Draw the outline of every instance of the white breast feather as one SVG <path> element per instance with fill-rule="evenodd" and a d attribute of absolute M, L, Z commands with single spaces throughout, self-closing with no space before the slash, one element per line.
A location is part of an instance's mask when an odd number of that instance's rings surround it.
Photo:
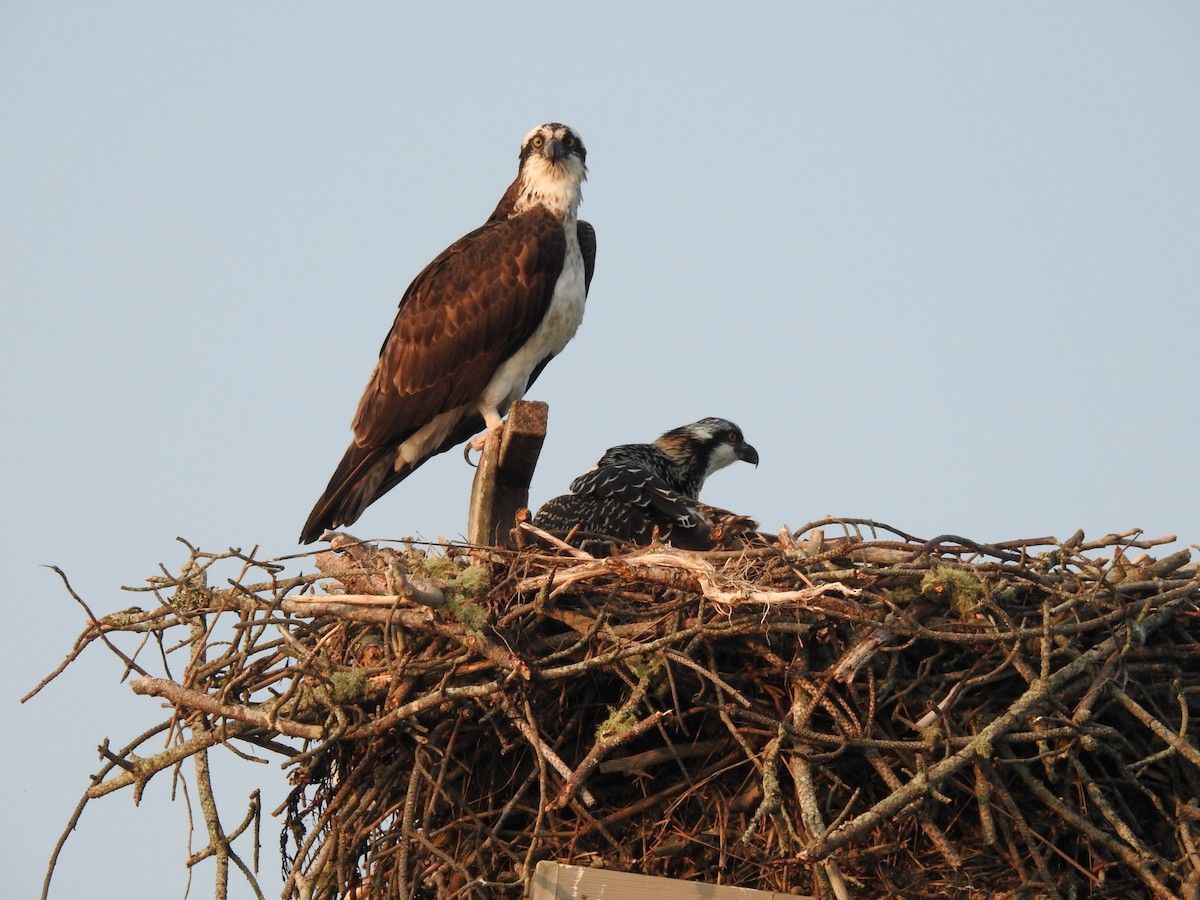
<path fill-rule="evenodd" d="M 550 305 L 544 318 L 526 344 L 500 366 L 480 397 L 479 409 L 494 409 L 504 416 L 509 405 L 523 396 L 528 387 L 529 377 L 541 361 L 560 352 L 574 335 L 583 319 L 586 295 L 583 260 L 577 234 L 575 215 L 568 215 L 563 222 L 567 244 L 563 268 L 556 282 Z"/>

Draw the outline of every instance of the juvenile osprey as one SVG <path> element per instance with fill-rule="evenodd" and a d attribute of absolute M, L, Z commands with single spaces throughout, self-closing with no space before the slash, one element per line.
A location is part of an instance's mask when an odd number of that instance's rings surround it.
<path fill-rule="evenodd" d="M 685 549 L 710 549 L 726 531 L 752 531 L 756 526 L 751 520 L 699 502 L 697 498 L 707 476 L 739 459 L 757 465 L 759 457 L 754 447 L 746 443 L 739 427 L 722 418 L 706 418 L 667 432 L 651 444 L 623 444 L 608 449 L 594 468 L 572 481 L 571 493 L 548 500 L 534 516 L 533 525 L 560 536 L 577 529 L 576 535 L 589 543 L 606 539 L 622 543 L 647 544 L 657 531 L 659 539 Z"/>
<path fill-rule="evenodd" d="M 511 403 L 521 398 L 549 360 L 562 350 L 579 326 L 594 269 L 595 231 L 589 223 L 576 219 L 582 183 L 586 178 L 586 149 L 578 134 L 566 125 L 551 123 L 537 127 L 523 139 L 517 176 L 485 224 L 459 239 L 427 265 L 408 287 L 352 422 L 353 440 L 302 529 L 301 543 L 312 543 L 327 529 L 354 523 L 366 507 L 413 472 L 430 457 L 456 446 L 482 430 L 498 428 Z"/>

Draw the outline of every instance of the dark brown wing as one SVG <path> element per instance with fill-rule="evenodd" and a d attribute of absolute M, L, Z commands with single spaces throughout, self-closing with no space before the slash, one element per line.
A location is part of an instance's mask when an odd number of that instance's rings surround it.
<path fill-rule="evenodd" d="M 491 222 L 460 239 L 429 264 L 409 286 L 358 408 L 353 427 L 355 443 L 360 447 L 395 446 L 442 412 L 475 401 L 499 365 L 521 347 L 532 334 L 548 308 L 566 250 L 560 221 L 541 207 L 513 219 Z"/>
<path fill-rule="evenodd" d="M 595 256 L 597 247 L 595 230 L 589 222 L 583 221 L 577 221 L 577 235 L 583 259 L 585 279 L 585 294 L 590 289 L 595 267 Z"/>
<path fill-rule="evenodd" d="M 300 543 L 307 544 L 316 541 L 326 530 L 353 523 L 367 506 L 400 480 L 396 475 L 393 464 L 395 450 L 391 447 L 362 448 L 352 441 L 320 498 L 314 506 L 302 529 Z"/>
<path fill-rule="evenodd" d="M 656 537 L 681 549 L 705 551 L 720 547 L 740 547 L 754 544 L 765 545 L 769 539 L 756 531 L 757 523 L 752 519 L 684 496 L 670 489 L 660 477 L 643 466 L 620 463 L 602 465 L 578 477 L 571 485 L 572 493 L 550 499 L 537 512 L 532 524 L 552 534 L 562 537 L 574 531 L 573 543 L 595 555 L 608 555 L 617 544 L 644 546 Z"/>
<path fill-rule="evenodd" d="M 660 476 L 646 466 L 622 462 L 600 465 L 576 478 L 571 485 L 572 493 L 553 498 L 540 507 L 533 521 L 535 525 L 554 534 L 562 535 L 577 527 L 584 538 L 601 537 L 641 545 L 649 543 L 656 533 L 665 541 L 677 536 L 692 543 L 704 541 L 710 525 L 697 510 L 697 502 L 672 490 Z"/>
<path fill-rule="evenodd" d="M 698 511 L 711 525 L 709 537 L 711 546 L 697 549 L 709 549 L 713 547 L 727 547 L 762 546 L 774 542 L 772 537 L 758 531 L 758 522 L 752 518 L 697 501 L 696 506 Z"/>
<path fill-rule="evenodd" d="M 697 518 L 695 501 L 675 491 L 656 473 L 646 466 L 633 463 L 619 462 L 600 465 L 577 477 L 571 484 L 571 493 L 591 497 L 615 507 L 625 507 L 637 510 L 644 522 L 664 525 L 671 523 L 683 528 L 694 527 Z M 617 536 L 635 538 L 633 533 L 611 532 Z M 598 527 L 589 530 L 604 530 Z"/>

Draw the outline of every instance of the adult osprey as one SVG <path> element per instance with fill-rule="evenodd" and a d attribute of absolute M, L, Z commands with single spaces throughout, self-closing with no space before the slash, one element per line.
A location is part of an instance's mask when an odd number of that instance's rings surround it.
<path fill-rule="evenodd" d="M 618 445 L 607 450 L 594 468 L 572 481 L 571 493 L 548 500 L 536 513 L 532 524 L 556 535 L 574 534 L 592 550 L 603 549 L 604 541 L 640 544 L 650 543 L 656 533 L 659 539 L 685 549 L 711 549 L 725 534 L 751 532 L 758 526 L 751 520 L 699 502 L 697 498 L 708 476 L 738 459 L 757 465 L 759 457 L 754 447 L 746 443 L 739 427 L 723 418 L 707 418 L 666 432 L 653 443 Z"/>
<path fill-rule="evenodd" d="M 586 150 L 577 132 L 564 125 L 550 122 L 534 129 L 522 140 L 518 174 L 485 224 L 459 239 L 427 265 L 408 287 L 360 403 L 352 426 L 353 440 L 301 531 L 301 543 L 312 543 L 327 529 L 353 523 L 369 505 L 417 469 L 427 459 L 467 440 L 484 428 L 498 428 L 511 403 L 521 398 L 549 360 L 562 350 L 580 324 L 594 268 L 595 234 L 591 224 L 576 219 L 582 183 L 586 178 Z"/>

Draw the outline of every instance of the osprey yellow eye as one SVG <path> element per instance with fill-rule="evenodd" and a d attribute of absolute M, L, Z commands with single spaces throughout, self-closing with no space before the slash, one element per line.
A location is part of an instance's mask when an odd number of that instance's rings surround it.
<path fill-rule="evenodd" d="M 573 149 L 576 142 L 574 137 L 570 135 L 566 135 L 563 140 L 564 145 L 569 149 Z"/>
<path fill-rule="evenodd" d="M 531 144 L 536 150 L 542 147 L 544 143 L 544 137 L 541 135 L 536 135 L 531 139 Z"/>

